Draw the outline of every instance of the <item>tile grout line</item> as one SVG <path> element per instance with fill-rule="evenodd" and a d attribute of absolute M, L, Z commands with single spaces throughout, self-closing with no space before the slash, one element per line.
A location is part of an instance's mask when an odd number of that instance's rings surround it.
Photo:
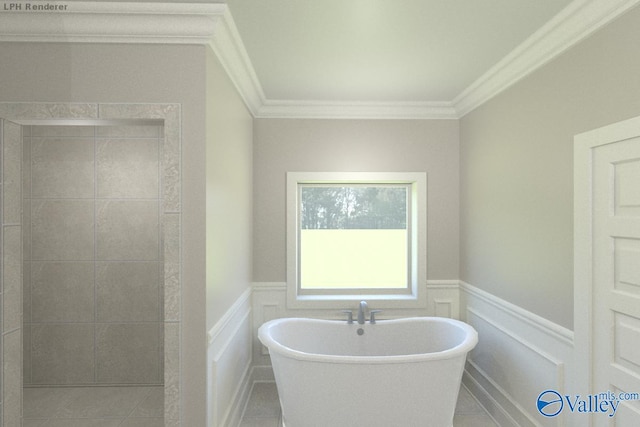
<path fill-rule="evenodd" d="M 157 334 L 158 344 L 162 343 L 162 346 L 158 345 L 156 356 L 158 360 L 157 375 L 158 382 L 164 383 L 164 341 L 163 333 L 164 329 L 163 325 L 164 319 L 164 267 L 163 250 L 164 246 L 162 206 L 163 205 L 162 182 L 161 172 L 162 168 L 162 156 L 160 134 L 161 127 L 156 125 L 155 129 L 156 133 L 157 152 L 157 192 L 158 214 L 158 241 L 157 272 L 158 272 L 157 283 L 158 289 L 157 294 L 158 308 L 157 315 L 158 323 Z"/>
<path fill-rule="evenodd" d="M 33 357 L 32 352 L 33 336 L 32 332 L 33 314 L 33 291 L 32 287 L 33 277 L 33 201 L 33 148 L 33 126 L 31 126 L 29 130 L 30 137 L 28 146 L 29 152 L 28 160 L 29 162 L 29 167 L 28 171 L 29 177 L 28 183 L 29 189 L 28 193 L 29 197 L 29 271 L 29 281 L 28 285 L 29 289 L 29 358 L 28 364 L 29 362 L 29 383 L 33 383 Z M 23 388 L 24 386 L 24 365 L 23 367 Z M 23 288 L 24 286 L 24 276 L 23 278 Z M 23 340 L 24 338 L 24 330 L 23 332 Z M 24 354 L 23 356 L 23 364 L 24 362 Z"/>
<path fill-rule="evenodd" d="M 94 316 L 93 327 L 94 331 L 93 336 L 93 347 L 94 359 L 93 368 L 94 383 L 98 384 L 98 357 L 97 346 L 98 342 L 97 338 L 98 328 L 97 329 L 98 321 L 97 282 L 97 201 L 98 191 L 97 174 L 97 136 L 98 130 L 97 126 L 93 126 L 93 148 L 94 146 L 93 158 L 94 198 L 94 222 L 93 226 L 94 232 L 93 277 L 93 292 Z"/>

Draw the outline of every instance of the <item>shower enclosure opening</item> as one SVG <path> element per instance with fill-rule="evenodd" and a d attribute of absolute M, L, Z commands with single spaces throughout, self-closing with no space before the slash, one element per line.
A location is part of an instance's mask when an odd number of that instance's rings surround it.
<path fill-rule="evenodd" d="M 2 269 L 0 276 L 0 359 L 0 427 L 105 425 L 160 427 L 181 427 L 182 376 L 180 357 L 182 306 L 181 278 L 182 267 L 181 108 L 180 104 L 0 102 L 0 249 Z"/>
<path fill-rule="evenodd" d="M 164 281 L 162 204 L 163 122 L 156 120 L 84 121 L 52 121 L 22 126 L 23 346 L 23 418 L 27 420 L 117 419 L 126 424 L 132 418 L 146 418 L 144 426 L 164 426 Z"/>

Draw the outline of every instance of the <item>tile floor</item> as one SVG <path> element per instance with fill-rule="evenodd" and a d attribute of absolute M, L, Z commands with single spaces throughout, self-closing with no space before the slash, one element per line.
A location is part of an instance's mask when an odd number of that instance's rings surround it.
<path fill-rule="evenodd" d="M 256 382 L 253 386 L 249 400 L 244 410 L 243 417 L 239 427 L 280 427 L 280 418 L 281 414 L 276 387 L 274 382 Z M 493 420 L 472 396 L 463 385 L 460 390 L 453 425 L 455 427 L 497 427 L 497 425 Z"/>
<path fill-rule="evenodd" d="M 161 385 L 153 387 L 61 387 L 27 388 L 23 389 L 23 427 L 164 427 L 163 415 L 164 399 L 164 389 Z"/>

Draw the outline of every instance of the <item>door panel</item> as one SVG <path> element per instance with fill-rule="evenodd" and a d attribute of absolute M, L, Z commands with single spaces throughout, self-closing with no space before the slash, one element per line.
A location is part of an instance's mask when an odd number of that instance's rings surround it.
<path fill-rule="evenodd" d="M 610 391 L 618 394 L 622 392 L 640 392 L 640 136 L 596 147 L 593 151 L 593 349 L 593 394 Z M 640 425 L 640 401 L 621 401 L 615 416 L 611 417 L 595 414 L 593 420 L 596 426 L 615 426 L 628 427 Z"/>

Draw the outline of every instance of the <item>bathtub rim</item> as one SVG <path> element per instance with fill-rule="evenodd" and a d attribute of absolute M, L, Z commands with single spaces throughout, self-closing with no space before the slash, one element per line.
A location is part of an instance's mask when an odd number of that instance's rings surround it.
<path fill-rule="evenodd" d="M 309 353 L 293 349 L 278 342 L 269 333 L 270 329 L 282 323 L 301 321 L 313 323 L 338 324 L 345 324 L 345 321 L 295 317 L 280 318 L 268 321 L 261 325 L 258 331 L 258 337 L 261 343 L 267 347 L 270 353 L 274 352 L 279 355 L 301 361 L 336 364 L 388 364 L 417 363 L 429 361 L 444 360 L 463 357 L 476 346 L 478 339 L 477 331 L 471 325 L 459 320 L 441 317 L 412 317 L 384 320 L 378 320 L 377 323 L 384 324 L 419 322 L 434 322 L 447 323 L 464 330 L 466 337 L 462 342 L 455 346 L 439 352 L 384 356 L 363 356 L 333 355 Z"/>

